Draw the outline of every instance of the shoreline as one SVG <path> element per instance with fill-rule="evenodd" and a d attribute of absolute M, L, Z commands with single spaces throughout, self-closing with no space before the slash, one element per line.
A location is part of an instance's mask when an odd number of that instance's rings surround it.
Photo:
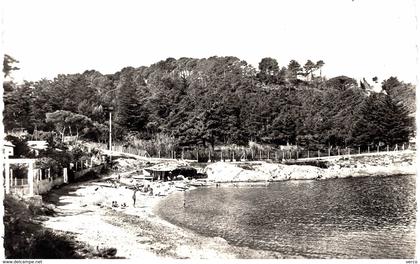
<path fill-rule="evenodd" d="M 143 258 L 208 259 L 267 258 L 271 259 L 284 258 L 281 254 L 277 252 L 260 250 L 237 246 L 229 244 L 226 240 L 220 237 L 210 237 L 199 234 L 192 230 L 172 224 L 155 213 L 158 204 L 166 199 L 170 199 L 175 193 L 165 196 L 140 196 L 134 209 L 131 204 L 125 209 L 94 205 L 98 200 L 93 193 L 97 187 L 97 182 L 102 180 L 91 180 L 91 181 L 64 186 L 62 190 L 53 190 L 61 194 L 55 208 L 59 214 L 44 221 L 43 225 L 56 231 L 72 234 L 77 242 L 83 243 L 93 250 L 100 248 L 117 248 L 116 258 Z M 111 199 L 116 196 L 126 200 L 131 198 L 120 194 L 126 191 L 123 187 L 120 191 L 113 189 L 119 193 L 110 194 L 109 188 L 102 188 Z"/>
<path fill-rule="evenodd" d="M 288 165 L 280 163 L 258 162 L 238 162 L 234 163 L 224 162 L 219 162 L 208 165 L 205 170 L 208 176 L 208 180 L 218 183 L 233 183 L 256 182 L 274 182 L 290 180 L 319 180 L 339 178 L 361 177 L 370 176 L 405 175 L 416 174 L 415 152 L 402 152 L 398 153 L 385 153 L 382 155 L 369 156 L 349 157 L 344 156 L 329 160 L 326 165 L 326 169 L 310 165 Z"/>
<path fill-rule="evenodd" d="M 130 203 L 125 209 L 110 207 L 111 201 L 115 196 L 129 202 L 132 192 L 122 188 L 111 190 L 105 190 L 109 199 L 109 205 L 103 206 L 97 206 L 98 197 L 94 194 L 98 180 L 91 180 L 86 182 L 69 185 L 53 191 L 48 196 L 59 196 L 55 204 L 55 209 L 58 214 L 43 221 L 44 226 L 58 232 L 65 232 L 74 236 L 76 242 L 86 245 L 93 250 L 112 247 L 117 249 L 116 258 L 143 258 L 210 259 L 261 258 L 283 258 L 280 254 L 275 252 L 259 250 L 231 245 L 224 239 L 219 237 L 209 237 L 201 235 L 191 230 L 174 225 L 155 214 L 154 210 L 159 202 L 171 196 L 138 196 L 135 209 Z M 127 195 L 122 195 L 125 191 Z"/>
<path fill-rule="evenodd" d="M 285 258 L 280 253 L 230 245 L 225 239 L 218 237 L 210 237 L 199 234 L 192 230 L 172 224 L 161 217 L 156 213 L 158 204 L 166 199 L 171 199 L 178 191 L 173 192 L 166 196 L 151 196 L 144 194 L 137 194 L 136 207 L 133 207 L 132 197 L 133 191 L 123 184 L 115 187 L 105 186 L 104 181 L 116 179 L 118 174 L 122 177 L 120 183 L 131 181 L 130 170 L 113 173 L 105 177 L 84 182 L 74 183 L 51 191 L 47 196 L 46 202 L 52 202 L 58 214 L 43 221 L 44 226 L 60 232 L 64 232 L 74 235 L 76 241 L 86 245 L 94 250 L 100 248 L 117 248 L 116 258 L 156 258 L 197 259 L 268 258 L 272 259 Z M 380 163 L 375 160 L 365 161 L 344 160 L 335 161 L 333 166 L 326 169 L 305 165 L 291 165 L 264 163 L 244 164 L 226 163 L 217 163 L 209 165 L 221 170 L 223 176 L 230 177 L 230 181 L 223 182 L 220 187 L 244 186 L 249 187 L 269 184 L 271 175 L 278 176 L 271 182 L 277 182 L 291 180 L 317 180 L 354 177 L 378 177 L 412 175 L 416 173 L 414 155 L 404 156 L 403 162 L 393 163 L 397 159 L 384 157 L 392 162 Z M 126 207 L 112 207 L 112 201 L 117 201 L 119 205 L 126 203 Z M 210 174 L 209 179 L 217 178 Z M 325 171 L 329 171 L 326 176 Z M 323 177 L 318 177 L 322 173 Z"/>

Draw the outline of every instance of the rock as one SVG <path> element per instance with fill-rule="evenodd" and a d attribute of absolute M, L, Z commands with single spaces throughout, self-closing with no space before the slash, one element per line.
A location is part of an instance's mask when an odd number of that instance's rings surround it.
<path fill-rule="evenodd" d="M 255 181 L 267 181 L 275 179 L 277 180 L 300 179 L 312 179 L 321 178 L 325 171 L 317 167 L 306 165 L 288 165 L 268 163 L 254 164 L 250 170 L 245 166 L 238 167 L 236 164 L 219 162 L 208 165 L 205 169 L 209 179 L 218 182 L 224 182 Z"/>
<path fill-rule="evenodd" d="M 55 210 L 56 208 L 57 207 L 53 204 L 45 204 L 44 207 L 50 210 Z"/>
<path fill-rule="evenodd" d="M 117 252 L 117 249 L 113 247 L 105 248 L 99 248 L 97 245 L 96 251 L 98 251 L 94 253 L 100 257 L 102 257 L 107 258 L 115 256 Z"/>

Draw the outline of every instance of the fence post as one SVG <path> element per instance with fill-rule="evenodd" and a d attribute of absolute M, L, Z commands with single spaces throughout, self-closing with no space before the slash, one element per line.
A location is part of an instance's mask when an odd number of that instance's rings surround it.
<path fill-rule="evenodd" d="M 211 151 L 209 149 L 209 154 L 208 163 L 212 162 L 211 161 Z"/>
<path fill-rule="evenodd" d="M 379 143 L 377 147 L 377 151 L 379 154 Z"/>
<path fill-rule="evenodd" d="M 308 158 L 310 158 L 310 152 L 308 148 Z"/>
<path fill-rule="evenodd" d="M 259 159 L 262 160 L 262 151 L 260 149 L 259 154 Z"/>
<path fill-rule="evenodd" d="M 370 146 L 368 144 L 368 153 L 370 153 Z"/>
<path fill-rule="evenodd" d="M 68 183 L 68 179 L 67 168 L 63 168 L 63 179 L 64 183 Z"/>
<path fill-rule="evenodd" d="M 300 151 L 296 150 L 296 159 L 300 158 L 299 157 L 299 152 Z"/>
<path fill-rule="evenodd" d="M 389 145 L 387 145 L 387 152 L 389 152 Z"/>
<path fill-rule="evenodd" d="M 405 144 L 403 142 L 402 147 L 402 151 L 406 150 L 405 149 Z"/>
<path fill-rule="evenodd" d="M 275 160 L 278 161 L 278 155 L 276 150 L 275 155 Z"/>
<path fill-rule="evenodd" d="M 328 156 L 330 156 L 330 154 L 331 148 L 328 148 Z"/>
<path fill-rule="evenodd" d="M 223 159 L 223 150 L 221 148 L 221 158 L 220 160 L 222 163 Z"/>
<path fill-rule="evenodd" d="M 293 158 L 292 157 L 292 153 L 291 155 L 292 151 L 290 149 L 289 151 L 289 159 Z"/>
<path fill-rule="evenodd" d="M 320 150 L 318 150 L 318 158 L 320 158 Z"/>
<path fill-rule="evenodd" d="M 31 161 L 29 164 L 28 173 L 28 177 L 29 191 L 29 195 L 32 196 L 33 196 L 34 192 L 34 171 L 33 164 Z"/>
<path fill-rule="evenodd" d="M 340 154 L 340 148 L 338 148 L 338 157 Z"/>
<path fill-rule="evenodd" d="M 270 151 L 268 149 L 267 155 L 269 161 L 270 159 Z"/>
<path fill-rule="evenodd" d="M 358 150 L 358 154 L 361 154 L 361 149 L 359 145 Z"/>
<path fill-rule="evenodd" d="M 159 160 L 161 157 L 161 150 L 159 148 L 158 155 Z"/>
<path fill-rule="evenodd" d="M 10 179 L 10 185 L 13 186 L 14 182 L 13 171 L 11 168 L 9 173 L 10 177 L 9 175 Z"/>
<path fill-rule="evenodd" d="M 351 154 L 351 150 L 352 149 L 348 148 L 348 153 L 349 157 Z"/>
<path fill-rule="evenodd" d="M 232 154 L 232 162 L 235 162 L 236 161 L 235 156 L 235 152 L 233 149 Z"/>

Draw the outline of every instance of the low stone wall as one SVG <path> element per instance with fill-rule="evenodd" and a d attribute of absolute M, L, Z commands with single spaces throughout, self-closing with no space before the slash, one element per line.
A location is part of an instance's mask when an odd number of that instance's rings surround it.
<path fill-rule="evenodd" d="M 10 187 L 10 191 L 11 193 L 20 197 L 26 196 L 29 195 L 29 185 L 25 184 L 27 185 L 22 185 L 12 186 Z"/>
<path fill-rule="evenodd" d="M 33 191 L 34 195 L 38 195 L 46 193 L 55 187 L 65 184 L 64 181 L 64 177 L 60 177 L 54 178 L 49 178 L 38 181 L 34 180 L 34 187 Z M 16 195 L 21 197 L 28 196 L 30 192 L 28 183 L 24 185 L 18 185 L 10 187 L 10 192 Z M 99 174 L 103 168 L 103 165 L 99 165 L 94 167 L 75 172 L 73 180 L 76 180 L 82 177 L 91 172 L 96 172 L 94 173 Z"/>
<path fill-rule="evenodd" d="M 45 179 L 34 183 L 34 194 L 42 194 L 46 193 L 56 186 L 58 186 L 64 184 L 64 179 L 63 177 L 59 177 L 54 179 L 52 178 Z"/>
<path fill-rule="evenodd" d="M 94 172 L 98 174 L 100 173 L 103 168 L 104 165 L 99 165 L 94 167 L 85 169 L 75 172 L 74 171 L 74 175 L 73 180 L 76 180 L 83 177 L 84 176 L 88 173 L 90 172 Z"/>

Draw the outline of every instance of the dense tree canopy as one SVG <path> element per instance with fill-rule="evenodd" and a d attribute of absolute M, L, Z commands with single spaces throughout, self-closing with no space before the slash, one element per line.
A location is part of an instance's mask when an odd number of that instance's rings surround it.
<path fill-rule="evenodd" d="M 213 57 L 201 59 L 183 57 L 179 59 L 169 58 L 146 67 L 127 67 L 116 73 L 104 75 L 93 70 L 78 74 L 62 74 L 53 79 L 15 85 L 5 92 L 4 124 L 7 131 L 20 126 L 30 131 L 56 131 L 57 135 L 78 135 L 90 140 L 107 141 L 109 110 L 112 106 L 114 137 L 118 140 L 123 140 L 125 136 L 134 134 L 143 139 L 151 139 L 163 134 L 176 138 L 180 147 L 197 146 L 213 147 L 219 144 L 247 144 L 250 140 L 271 144 L 297 144 L 311 148 L 326 146 L 355 146 L 364 144 L 395 143 L 407 141 L 414 124 L 408 115 L 413 112 L 414 100 L 405 98 L 414 94 L 414 86 L 402 83 L 395 76 L 383 82 L 383 86 L 387 94 L 369 94 L 359 86 L 356 80 L 346 76 L 339 76 L 327 80 L 321 77 L 322 59 L 315 63 L 309 60 L 302 66 L 294 59 L 285 67 L 280 67 L 274 58 L 263 58 L 257 69 L 237 57 Z"/>

